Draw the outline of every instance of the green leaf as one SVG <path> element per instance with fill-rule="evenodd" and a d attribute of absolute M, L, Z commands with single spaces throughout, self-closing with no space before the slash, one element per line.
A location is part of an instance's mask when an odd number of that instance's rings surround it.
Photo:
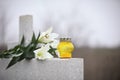
<path fill-rule="evenodd" d="M 31 42 L 34 43 L 36 40 L 35 34 L 34 32 L 32 38 Z"/>
<path fill-rule="evenodd" d="M 24 34 L 20 43 L 20 45 L 24 45 L 25 40 L 24 36 Z"/>
<path fill-rule="evenodd" d="M 7 50 L 1 53 L 3 54 L 0 54 L 0 58 L 12 58 L 12 60 L 11 60 L 6 68 L 7 69 L 12 66 L 18 62 L 23 60 L 24 59 L 31 59 L 35 57 L 34 52 L 33 52 L 36 48 L 37 50 L 38 41 L 40 34 L 40 32 L 36 38 L 35 34 L 34 32 L 30 42 L 26 47 L 25 42 L 25 40 L 24 35 L 22 38 L 20 44 L 15 46 L 14 48 Z"/>
<path fill-rule="evenodd" d="M 10 51 L 8 50 L 6 50 L 0 53 L 0 58 L 11 58 L 12 56 L 11 52 L 13 51 L 8 52 Z"/>
<path fill-rule="evenodd" d="M 19 58 L 18 62 L 19 60 L 19 62 L 23 60 L 24 58 L 25 60 L 25 54 L 23 53 Z"/>
<path fill-rule="evenodd" d="M 0 56 L 0 58 L 4 58 L 4 54 L 1 53 Z"/>
<path fill-rule="evenodd" d="M 35 57 L 33 52 L 29 52 L 28 54 L 27 52 L 25 59 L 31 59 Z"/>
<path fill-rule="evenodd" d="M 6 68 L 6 69 L 10 68 L 10 67 L 18 62 L 19 58 L 20 57 L 13 57 L 12 59 Z"/>
<path fill-rule="evenodd" d="M 5 58 L 11 58 L 12 56 L 12 54 L 6 54 L 2 56 Z"/>
<path fill-rule="evenodd" d="M 25 57 L 28 59 L 34 58 L 35 57 L 33 51 L 35 50 L 36 46 L 35 44 L 30 44 L 32 45 L 27 46 L 25 52 Z"/>
<path fill-rule="evenodd" d="M 38 40 L 40 36 L 40 31 L 39 33 L 36 40 L 38 43 Z"/>
<path fill-rule="evenodd" d="M 33 34 L 32 43 L 34 43 L 36 46 L 38 44 L 38 40 L 40 36 L 40 31 L 38 35 L 36 39 L 34 32 Z"/>
<path fill-rule="evenodd" d="M 52 47 L 51 45 L 50 48 L 48 51 L 49 53 L 55 57 L 59 57 L 55 54 L 57 53 L 55 52 L 57 49 Z"/>

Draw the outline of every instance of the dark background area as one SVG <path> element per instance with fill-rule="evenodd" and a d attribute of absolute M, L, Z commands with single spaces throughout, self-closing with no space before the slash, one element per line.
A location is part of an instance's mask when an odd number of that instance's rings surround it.
<path fill-rule="evenodd" d="M 75 50 L 73 54 L 73 57 L 82 58 L 84 58 L 84 80 L 120 80 L 120 48 L 116 48 L 112 49 L 108 48 L 79 48 L 75 49 Z"/>

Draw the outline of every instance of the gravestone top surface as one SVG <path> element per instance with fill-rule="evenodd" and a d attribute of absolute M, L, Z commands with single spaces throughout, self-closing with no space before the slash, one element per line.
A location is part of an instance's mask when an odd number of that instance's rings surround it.
<path fill-rule="evenodd" d="M 0 80 L 83 80 L 84 68 L 83 62 L 84 64 L 84 62 L 82 58 L 76 58 L 66 59 L 52 58 L 54 59 L 43 60 L 45 61 L 34 59 L 27 61 L 29 60 L 24 60 L 16 64 L 10 68 L 6 70 L 5 69 L 5 68 L 9 62 L 11 60 L 7 59 L 4 59 L 0 60 Z"/>

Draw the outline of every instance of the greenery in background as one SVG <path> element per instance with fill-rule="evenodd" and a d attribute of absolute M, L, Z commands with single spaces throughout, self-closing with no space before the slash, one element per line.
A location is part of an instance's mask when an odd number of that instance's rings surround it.
<path fill-rule="evenodd" d="M 39 42 L 38 41 L 40 34 L 39 32 L 39 35 L 36 37 L 34 33 L 33 34 L 33 35 L 29 44 L 26 45 L 25 43 L 25 39 L 23 35 L 21 42 L 19 42 L 21 43 L 17 45 L 13 48 L 8 50 L 3 51 L 0 55 L 0 58 L 12 58 L 7 67 L 5 68 L 8 69 L 9 68 L 18 62 L 19 62 L 25 59 L 30 60 L 33 58 L 35 58 L 35 53 L 33 51 L 39 48 L 38 46 Z M 56 48 L 53 48 L 51 45 L 50 48 L 48 52 L 52 54 L 50 55 L 54 55 L 52 56 L 57 57 L 56 52 L 55 53 Z"/>

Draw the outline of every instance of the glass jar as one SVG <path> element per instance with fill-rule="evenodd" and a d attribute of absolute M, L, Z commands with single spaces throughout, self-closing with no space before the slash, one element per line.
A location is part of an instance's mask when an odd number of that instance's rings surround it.
<path fill-rule="evenodd" d="M 71 58 L 72 57 L 72 53 L 74 49 L 73 43 L 71 42 L 71 38 L 60 38 L 60 43 L 59 43 L 57 48 L 60 54 L 60 58 Z"/>

